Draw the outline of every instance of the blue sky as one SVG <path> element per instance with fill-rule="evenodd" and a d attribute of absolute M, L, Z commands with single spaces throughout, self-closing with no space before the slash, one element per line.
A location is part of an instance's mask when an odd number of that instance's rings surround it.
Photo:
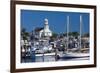
<path fill-rule="evenodd" d="M 90 25 L 89 21 L 90 17 L 89 19 L 89 13 L 83 13 L 69 12 L 65 12 L 51 11 L 43 11 L 29 10 L 21 10 L 21 27 L 26 28 L 26 30 L 30 32 L 36 28 L 37 27 L 43 27 L 44 25 L 44 19 L 47 18 L 49 22 L 49 26 L 52 31 L 57 33 L 61 33 L 66 32 L 67 26 L 67 17 L 68 15 L 70 19 L 70 23 L 69 27 L 70 25 L 69 31 L 72 32 L 77 32 L 75 31 L 79 32 L 79 29 L 80 25 L 79 27 L 80 23 L 80 15 L 82 15 L 82 20 L 83 22 L 82 29 L 83 27 L 82 32 L 84 33 L 88 33 L 89 31 L 89 23 Z"/>

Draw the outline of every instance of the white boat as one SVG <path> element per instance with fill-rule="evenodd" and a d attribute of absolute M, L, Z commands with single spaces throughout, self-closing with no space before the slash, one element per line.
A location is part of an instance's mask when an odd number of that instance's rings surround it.
<path fill-rule="evenodd" d="M 54 53 L 48 53 L 44 54 L 44 56 L 54 56 L 56 54 Z M 37 54 L 34 56 L 43 56 L 43 54 Z"/>
<path fill-rule="evenodd" d="M 58 54 L 59 58 L 68 57 L 76 58 L 89 57 L 91 55 L 88 53 L 66 53 L 64 54 L 60 53 Z"/>

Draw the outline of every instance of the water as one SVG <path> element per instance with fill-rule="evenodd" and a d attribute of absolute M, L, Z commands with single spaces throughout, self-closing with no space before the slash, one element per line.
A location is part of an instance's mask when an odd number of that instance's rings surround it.
<path fill-rule="evenodd" d="M 55 56 L 49 56 L 51 55 L 47 56 L 40 56 L 30 57 L 22 58 L 22 62 L 47 62 L 56 61 L 55 58 Z"/>

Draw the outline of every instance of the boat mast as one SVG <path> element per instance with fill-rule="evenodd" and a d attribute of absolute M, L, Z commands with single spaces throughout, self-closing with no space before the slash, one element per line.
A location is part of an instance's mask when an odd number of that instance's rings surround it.
<path fill-rule="evenodd" d="M 67 16 L 67 26 L 66 33 L 67 31 L 65 42 L 65 51 L 68 52 L 68 47 L 69 35 L 68 36 L 69 32 L 69 16 Z"/>
<path fill-rule="evenodd" d="M 68 46 L 69 38 L 69 16 L 67 16 L 67 48 L 68 50 Z"/>
<path fill-rule="evenodd" d="M 81 41 L 82 29 L 82 15 L 80 15 L 80 42 L 79 47 L 81 50 Z"/>

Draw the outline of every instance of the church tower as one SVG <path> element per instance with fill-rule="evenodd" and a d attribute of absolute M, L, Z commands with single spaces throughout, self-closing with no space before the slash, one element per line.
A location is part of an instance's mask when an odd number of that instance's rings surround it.
<path fill-rule="evenodd" d="M 48 20 L 46 17 L 44 20 L 44 29 L 49 29 Z"/>
<path fill-rule="evenodd" d="M 49 28 L 48 19 L 46 17 L 44 20 L 44 27 L 39 33 L 39 37 L 41 38 L 45 37 L 46 38 L 47 37 L 48 38 L 52 36 L 52 32 Z"/>
<path fill-rule="evenodd" d="M 52 35 L 52 31 L 49 29 L 48 20 L 46 17 L 44 20 L 44 29 L 43 30 L 44 36 L 49 37 L 53 36 Z"/>

